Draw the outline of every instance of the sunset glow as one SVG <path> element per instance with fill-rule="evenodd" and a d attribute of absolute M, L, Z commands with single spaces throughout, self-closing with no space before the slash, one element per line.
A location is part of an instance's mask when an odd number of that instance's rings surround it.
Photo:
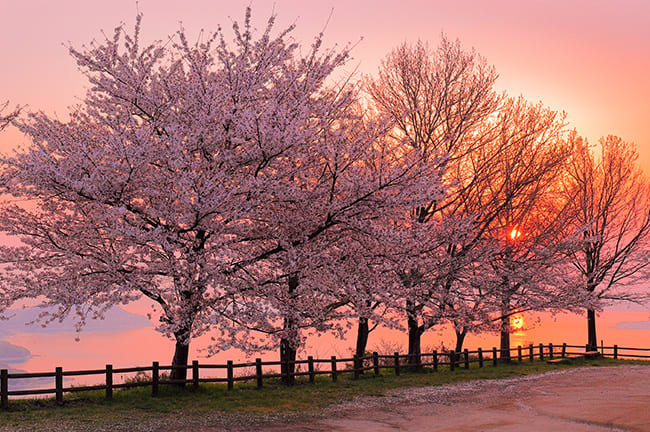
<path fill-rule="evenodd" d="M 435 47 L 442 31 L 452 39 L 459 38 L 465 47 L 475 47 L 499 72 L 498 88 L 567 112 L 571 128 L 575 127 L 594 144 L 601 135 L 612 133 L 638 144 L 641 163 L 650 168 L 650 130 L 647 126 L 646 102 L 650 93 L 650 81 L 647 76 L 650 60 L 650 2 L 522 2 L 511 0 L 492 2 L 454 2 L 407 0 L 401 2 L 332 0 L 319 2 L 301 2 L 294 0 L 277 0 L 272 2 L 253 2 L 253 19 L 259 30 L 271 11 L 278 13 L 279 27 L 297 23 L 297 37 L 307 44 L 320 31 L 325 29 L 327 45 L 352 43 L 354 62 L 349 69 L 364 74 L 374 74 L 381 60 L 394 46 L 405 41 L 413 42 L 420 38 Z M 4 67 L 0 69 L 0 104 L 9 99 L 13 105 L 24 105 L 63 117 L 85 92 L 84 81 L 67 54 L 67 43 L 77 47 L 94 39 L 103 40 L 101 29 L 108 33 L 122 21 L 131 29 L 137 9 L 144 14 L 144 40 L 151 41 L 178 29 L 180 24 L 194 32 L 192 42 L 200 29 L 213 29 L 217 23 L 228 27 L 230 22 L 241 17 L 249 1 L 220 2 L 197 0 L 190 3 L 167 0 L 118 0 L 111 2 L 89 2 L 27 0 L 19 2 L 3 2 L 3 23 L 0 27 Z M 22 135 L 12 128 L 0 136 L 0 150 L 8 151 L 25 142 Z"/>
<path fill-rule="evenodd" d="M 435 427 L 441 430 L 479 430 L 486 425 L 540 432 L 603 424 L 622 430 L 638 430 L 610 419 L 647 420 L 645 399 L 650 380 L 635 360 L 650 358 L 650 141 L 647 101 L 650 97 L 650 2 L 553 2 L 404 0 L 230 1 L 114 0 L 110 2 L 24 0 L 4 3 L 0 28 L 4 68 L 0 68 L 0 407 L 21 430 L 51 430 L 53 416 L 39 414 L 108 400 L 112 415 L 97 411 L 84 418 L 63 411 L 65 430 L 87 430 L 87 425 L 148 430 L 198 424 L 208 427 L 263 424 L 267 430 L 347 429 L 377 430 L 389 422 L 408 432 Z M 348 410 L 335 419 L 317 413 L 341 403 L 332 387 L 354 382 L 355 400 L 384 375 L 401 395 L 371 402 L 372 411 Z M 133 416 L 133 409 L 152 408 L 160 386 L 194 394 L 190 411 L 184 397 L 169 398 L 157 415 Z M 293 391 L 297 402 L 309 381 L 313 401 L 285 426 L 285 394 Z M 445 394 L 415 376 L 441 367 Z M 516 381 L 517 392 L 503 392 L 515 375 L 541 374 Z M 232 403 L 224 405 L 200 394 L 218 393 Z M 46 406 L 17 398 L 51 396 Z M 598 401 L 575 398 L 576 383 L 584 395 L 600 395 Z M 98 393 L 87 400 L 63 394 L 89 391 Z M 535 389 L 554 388 L 552 397 Z M 251 411 L 242 417 L 238 405 Z"/>
<path fill-rule="evenodd" d="M 515 240 L 521 236 L 521 232 L 516 228 L 513 228 L 510 233 L 509 236 L 510 240 Z"/>

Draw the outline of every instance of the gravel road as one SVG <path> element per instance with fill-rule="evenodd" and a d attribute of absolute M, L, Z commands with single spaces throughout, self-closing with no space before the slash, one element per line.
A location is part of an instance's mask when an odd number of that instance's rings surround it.
<path fill-rule="evenodd" d="M 348 432 L 372 431 L 377 432 L 407 431 L 412 432 L 473 432 L 570 431 L 575 432 L 624 431 L 639 431 L 650 432 L 650 366 L 621 366 L 571 369 L 503 380 L 483 380 L 450 385 L 395 391 L 384 397 L 358 399 L 327 410 L 325 417 L 307 422 L 264 427 L 265 431 L 313 432 L 317 431 Z"/>

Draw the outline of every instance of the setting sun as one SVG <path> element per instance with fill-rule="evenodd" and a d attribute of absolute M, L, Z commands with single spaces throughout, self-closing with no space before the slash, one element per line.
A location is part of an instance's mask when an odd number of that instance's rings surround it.
<path fill-rule="evenodd" d="M 522 329 L 524 325 L 524 321 L 523 316 L 519 315 L 516 315 L 512 317 L 511 325 L 512 329 L 516 330 L 520 330 Z"/>
<path fill-rule="evenodd" d="M 520 237 L 521 236 L 521 232 L 515 228 L 513 228 L 510 233 L 508 237 L 512 240 L 514 240 Z"/>

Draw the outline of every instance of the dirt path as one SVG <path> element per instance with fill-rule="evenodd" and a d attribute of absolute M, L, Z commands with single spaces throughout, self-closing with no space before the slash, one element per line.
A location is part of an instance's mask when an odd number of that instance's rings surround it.
<path fill-rule="evenodd" d="M 585 432 L 614 431 L 650 431 L 650 366 L 623 366 L 619 367 L 573 369 L 505 380 L 477 381 L 453 385 L 397 391 L 385 397 L 360 399 L 328 410 L 326 417 L 301 424 L 283 425 L 264 429 L 269 431 L 313 432 L 317 431 L 348 432 L 372 431 L 381 432 L 405 431 L 416 432 L 469 432 L 486 431 L 512 432 L 559 431 Z"/>

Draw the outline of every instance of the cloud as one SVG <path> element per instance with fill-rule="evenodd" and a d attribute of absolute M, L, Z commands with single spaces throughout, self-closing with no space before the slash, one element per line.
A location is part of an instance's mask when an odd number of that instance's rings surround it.
<path fill-rule="evenodd" d="M 29 308 L 23 309 L 7 310 L 4 315 L 8 317 L 7 320 L 0 322 L 0 338 L 5 338 L 16 333 L 37 333 L 42 334 L 68 332 L 75 332 L 74 320 L 69 317 L 61 322 L 55 321 L 49 324 L 45 327 L 38 323 L 27 325 L 27 323 L 34 321 L 44 309 L 42 308 Z M 88 319 L 82 331 L 85 332 L 105 332 L 120 331 L 137 328 L 151 327 L 152 323 L 144 316 L 128 312 L 118 307 L 116 307 L 107 311 L 103 320 L 98 320 Z"/>
<path fill-rule="evenodd" d="M 22 363 L 32 357 L 31 352 L 27 349 L 21 346 L 14 345 L 6 341 L 0 341 L 0 365 L 2 365 L 2 368 L 7 368 L 4 364 L 17 364 Z"/>
<path fill-rule="evenodd" d="M 645 321 L 625 321 L 619 322 L 614 326 L 610 327 L 615 329 L 636 330 L 650 330 L 650 317 Z"/>

